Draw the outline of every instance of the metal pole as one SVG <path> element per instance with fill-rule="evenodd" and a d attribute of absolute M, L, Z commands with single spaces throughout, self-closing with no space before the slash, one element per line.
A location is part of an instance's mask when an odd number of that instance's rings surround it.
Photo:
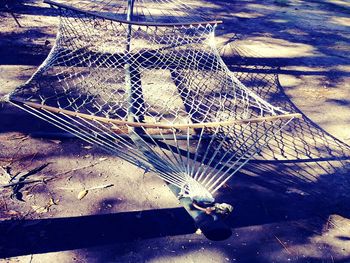
<path fill-rule="evenodd" d="M 128 121 L 132 121 L 143 122 L 144 118 L 143 113 L 144 105 L 144 101 L 142 92 L 141 79 L 140 73 L 138 67 L 132 59 L 130 52 L 131 48 L 132 34 L 132 28 L 133 24 L 129 23 L 127 27 L 127 40 L 125 53 L 126 57 L 125 72 L 126 90 L 128 95 Z M 135 0 L 128 0 L 127 17 L 128 22 L 132 22 L 134 14 L 134 4 Z M 133 131 L 140 133 L 141 129 L 137 128 L 129 127 L 129 134 L 132 135 Z M 137 108 L 134 106 L 137 105 Z"/>

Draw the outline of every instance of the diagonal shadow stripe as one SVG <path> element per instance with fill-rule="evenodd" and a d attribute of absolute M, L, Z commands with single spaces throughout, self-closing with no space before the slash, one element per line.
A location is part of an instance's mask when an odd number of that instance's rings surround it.
<path fill-rule="evenodd" d="M 0 258 L 4 258 L 23 255 L 69 250 L 104 245 L 132 241 L 139 239 L 146 239 L 188 234 L 194 233 L 196 229 L 190 215 L 182 208 L 170 208 L 168 209 L 163 209 L 128 212 L 124 212 L 113 214 L 98 215 L 75 217 L 28 220 L 12 220 L 0 222 Z"/>

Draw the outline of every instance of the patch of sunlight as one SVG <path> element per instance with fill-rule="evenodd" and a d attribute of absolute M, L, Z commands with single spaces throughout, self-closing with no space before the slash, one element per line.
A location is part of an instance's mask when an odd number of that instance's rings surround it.
<path fill-rule="evenodd" d="M 84 256 L 77 251 L 83 251 L 81 250 L 73 250 L 71 251 L 63 251 L 44 253 L 31 255 L 27 255 L 15 257 L 10 258 L 5 261 L 0 261 L 3 262 L 49 262 L 53 263 L 64 262 L 71 262 L 77 260 L 77 262 L 86 262 L 83 260 Z"/>
<path fill-rule="evenodd" d="M 318 73 L 321 72 L 327 73 L 329 70 L 330 69 L 321 67 L 313 66 L 306 66 L 298 65 L 296 66 L 285 66 L 284 69 L 294 71 L 299 71 L 307 73 L 314 72 Z"/>
<path fill-rule="evenodd" d="M 339 71 L 348 72 L 350 73 L 350 65 L 337 65 L 335 66 L 331 69 Z"/>
<path fill-rule="evenodd" d="M 196 242 L 189 242 L 183 244 L 180 248 L 168 247 L 164 246 L 163 248 L 165 256 L 159 256 L 146 262 L 153 263 L 161 263 L 166 262 L 170 263 L 201 262 L 211 263 L 222 262 L 227 262 L 236 261 L 236 259 L 231 257 L 226 256 L 223 252 L 209 248 L 205 244 L 202 246 Z"/>
<path fill-rule="evenodd" d="M 237 12 L 239 13 L 234 13 L 233 16 L 241 18 L 256 18 L 264 16 L 263 14 L 257 13 L 253 13 L 241 12 Z"/>
<path fill-rule="evenodd" d="M 330 18 L 330 22 L 334 24 L 345 26 L 350 26 L 350 18 L 348 17 L 334 17 L 334 16 Z"/>
<path fill-rule="evenodd" d="M 281 7 L 277 6 L 268 5 L 258 4 L 248 4 L 245 6 L 251 10 L 263 9 L 273 11 L 277 10 Z"/>
<path fill-rule="evenodd" d="M 284 88 L 289 88 L 298 86 L 304 83 L 303 82 L 299 77 L 293 75 L 289 75 L 281 74 L 279 80 L 281 84 Z"/>
<path fill-rule="evenodd" d="M 296 257 L 296 256 L 301 259 L 304 258 L 306 259 L 311 258 L 321 260 L 319 259 L 327 258 L 325 254 L 327 254 L 327 252 L 322 250 L 322 247 L 318 247 L 312 244 L 303 244 L 299 245 L 288 245 L 285 249 L 273 252 L 269 255 L 272 263 L 272 259 L 276 262 L 286 262 L 286 257 L 288 262 L 293 260 L 291 259 Z M 309 261 L 304 261 L 307 262 Z"/>
<path fill-rule="evenodd" d="M 208 10 L 210 9 L 214 9 L 215 10 L 216 8 L 220 8 L 221 6 L 217 4 L 208 2 L 205 2 L 205 3 L 201 1 L 188 1 L 185 3 L 191 5 L 191 7 L 197 8 L 201 9 L 199 8 L 204 8 Z"/>
<path fill-rule="evenodd" d="M 262 37 L 255 37 L 244 40 L 244 46 L 249 49 L 263 57 L 277 57 L 281 58 L 302 57 L 311 57 L 317 55 L 317 52 L 313 46 L 301 43 L 297 43 L 286 41 L 288 40 L 274 38 Z"/>
<path fill-rule="evenodd" d="M 314 259 L 314 261 L 320 262 L 327 259 L 332 259 L 332 262 L 343 260 L 348 257 L 350 249 L 349 234 L 348 232 L 350 220 L 336 215 L 330 215 L 327 221 L 323 222 L 323 229 L 316 229 L 311 220 L 294 222 L 298 229 L 313 233 L 315 233 L 300 243 L 288 242 L 288 240 L 282 240 L 286 241 L 281 249 L 271 253 L 269 257 L 276 262 L 284 262 L 286 258 L 293 258 L 297 257 L 301 259 Z M 319 219 L 314 219 L 318 223 Z"/>
<path fill-rule="evenodd" d="M 328 15 L 329 13 L 329 12 L 321 10 L 318 10 L 313 9 L 309 10 L 306 10 L 302 12 L 306 14 L 319 15 Z"/>
<path fill-rule="evenodd" d="M 327 0 L 324 2 L 326 2 L 339 5 L 343 7 L 350 7 L 350 2 L 347 0 Z"/>
<path fill-rule="evenodd" d="M 334 51 L 338 52 L 339 55 L 346 55 L 341 53 L 344 52 L 350 52 L 350 45 L 342 44 L 336 44 L 338 43 L 334 44 L 334 45 L 329 47 L 328 49 Z"/>
<path fill-rule="evenodd" d="M 269 21 L 276 23 L 288 23 L 289 21 L 288 20 L 280 19 L 272 19 Z"/>
<path fill-rule="evenodd" d="M 317 235 L 311 238 L 311 243 L 321 244 L 325 244 L 337 255 L 348 256 L 350 249 L 350 242 L 344 242 L 345 240 L 350 239 L 349 232 L 349 228 L 350 220 L 344 217 L 334 214 L 328 217 L 327 223 L 324 227 L 322 235 Z"/>
<path fill-rule="evenodd" d="M 287 29 L 283 32 L 286 32 L 292 35 L 306 36 L 309 34 L 306 32 L 301 30 L 295 29 Z"/>

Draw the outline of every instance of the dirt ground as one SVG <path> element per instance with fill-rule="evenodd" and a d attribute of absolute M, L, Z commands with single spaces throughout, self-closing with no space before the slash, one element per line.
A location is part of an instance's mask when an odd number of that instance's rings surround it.
<path fill-rule="evenodd" d="M 220 193 L 220 199 L 233 204 L 236 209 L 226 221 L 234 233 L 229 239 L 217 242 L 208 240 L 195 229 L 191 219 L 165 184 L 154 175 L 106 153 L 96 147 L 62 134 L 52 127 L 7 104 L 0 104 L 0 185 L 8 184 L 13 175 L 35 181 L 20 188 L 0 188 L 0 262 L 267 262 L 350 262 L 350 210 L 348 204 L 350 200 L 350 84 L 350 3 L 344 0 L 228 1 L 202 0 L 202 9 L 225 22 L 216 32 L 223 58 L 240 79 L 262 97 L 288 110 L 302 112 L 305 121 L 296 124 L 275 140 L 279 153 L 266 149 L 226 186 Z M 25 82 L 46 57 L 54 42 L 58 19 L 47 4 L 35 0 L 19 2 L 12 9 L 21 26 L 20 28 L 9 12 L 0 5 L 0 97 Z M 244 58 L 244 65 L 235 64 L 237 56 Z"/>

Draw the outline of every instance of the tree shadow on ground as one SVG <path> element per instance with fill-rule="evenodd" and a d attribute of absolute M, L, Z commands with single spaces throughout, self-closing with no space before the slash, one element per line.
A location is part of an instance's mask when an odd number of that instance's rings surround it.
<path fill-rule="evenodd" d="M 7 12 L 11 12 L 17 15 L 33 15 L 54 16 L 58 16 L 58 13 L 53 11 L 53 9 L 48 5 L 45 7 L 39 6 L 36 4 L 37 0 L 22 0 L 18 1 L 6 0 L 1 0 L 0 3 L 0 12 L 7 13 Z"/>

